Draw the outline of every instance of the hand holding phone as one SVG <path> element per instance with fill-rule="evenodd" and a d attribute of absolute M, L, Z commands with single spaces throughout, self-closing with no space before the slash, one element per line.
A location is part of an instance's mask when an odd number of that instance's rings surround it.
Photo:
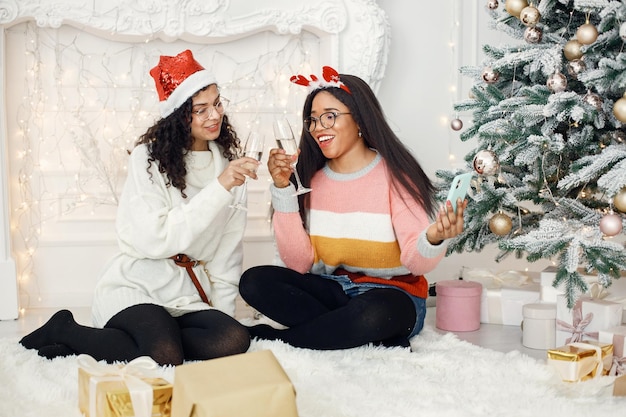
<path fill-rule="evenodd" d="M 467 173 L 461 174 L 454 177 L 450 189 L 448 193 L 447 200 L 450 201 L 455 212 L 456 212 L 456 206 L 458 198 L 460 198 L 462 202 L 465 198 L 470 185 L 471 179 L 473 175 L 472 171 Z"/>

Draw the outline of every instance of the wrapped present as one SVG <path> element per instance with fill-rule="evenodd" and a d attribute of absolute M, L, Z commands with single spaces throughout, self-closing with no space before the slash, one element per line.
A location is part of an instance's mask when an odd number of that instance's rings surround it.
<path fill-rule="evenodd" d="M 175 368 L 174 388 L 172 404 L 172 417 L 211 417 L 234 416 L 257 417 L 297 417 L 295 390 L 287 375 L 270 350 L 264 350 L 236 355 L 210 360 L 180 365 Z"/>
<path fill-rule="evenodd" d="M 463 280 L 482 283 L 480 322 L 485 323 L 520 326 L 523 319 L 523 305 L 538 302 L 540 298 L 540 284 L 532 279 L 533 273 L 514 271 L 507 271 L 495 274 L 488 270 L 476 269 L 467 269 L 463 271 Z"/>
<path fill-rule="evenodd" d="M 173 385 L 162 377 L 163 373 L 159 365 L 147 356 L 137 358 L 125 365 L 111 365 L 98 362 L 89 355 L 79 355 L 77 360 L 79 365 L 78 376 L 79 410 L 87 417 L 170 417 Z"/>
<path fill-rule="evenodd" d="M 626 326 L 618 326 L 615 327 L 599 331 L 598 341 L 604 343 L 612 343 L 614 348 L 614 353 L 612 366 L 609 375 L 614 376 L 626 375 L 626 350 L 624 347 L 626 339 Z"/>
<path fill-rule="evenodd" d="M 626 324 L 626 271 L 621 272 L 621 277 L 618 279 L 613 279 L 610 288 L 605 288 L 599 283 L 597 274 L 589 273 L 585 272 L 583 268 L 579 268 L 578 271 L 582 276 L 588 287 L 588 291 L 586 295 L 594 298 L 603 299 L 621 304 L 622 306 L 622 318 L 621 323 Z M 540 275 L 540 300 L 543 302 L 556 302 L 557 296 L 565 293 L 565 284 L 563 283 L 556 287 L 553 286 L 557 270 L 556 266 L 551 266 L 544 269 Z"/>
<path fill-rule="evenodd" d="M 482 288 L 480 283 L 463 280 L 443 280 L 436 283 L 437 296 L 435 313 L 436 317 L 435 323 L 437 328 L 448 331 L 474 331 L 480 328 L 480 308 Z"/>
<path fill-rule="evenodd" d="M 576 342 L 554 349 L 547 350 L 547 363 L 558 371 L 564 381 L 575 382 L 599 377 L 603 375 L 608 375 L 612 366 L 613 350 L 612 344 L 606 344 L 590 341 Z"/>
<path fill-rule="evenodd" d="M 622 375 L 614 380 L 613 392 L 613 396 L 626 396 L 626 375 Z"/>
<path fill-rule="evenodd" d="M 583 297 L 579 298 L 574 307 L 570 310 L 567 306 L 566 296 L 560 293 L 557 297 L 556 310 L 556 345 L 560 346 L 568 343 L 580 341 L 586 339 L 598 340 L 598 332 L 603 329 L 614 327 L 621 324 L 622 308 L 620 304 L 610 301 L 588 297 Z"/>

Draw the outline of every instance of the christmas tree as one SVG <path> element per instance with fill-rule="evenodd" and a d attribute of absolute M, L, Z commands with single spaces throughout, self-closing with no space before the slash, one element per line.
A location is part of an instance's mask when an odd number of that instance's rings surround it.
<path fill-rule="evenodd" d="M 488 244 L 496 244 L 501 251 L 496 260 L 512 254 L 532 262 L 542 259 L 551 259 L 558 268 L 554 286 L 564 283 L 569 306 L 588 288 L 582 274 L 597 274 L 599 283 L 608 288 L 626 267 L 626 256 L 622 230 L 626 201 L 626 3 L 622 0 L 507 0 L 500 5 L 497 0 L 488 0 L 485 11 L 490 14 L 492 29 L 508 34 L 512 42 L 504 46 L 484 45 L 485 58 L 480 67 L 462 67 L 461 73 L 476 80 L 467 99 L 454 105 L 457 113 L 471 113 L 472 121 L 464 129 L 462 119 L 452 120 L 451 129 L 461 131 L 460 138 L 464 141 L 474 139 L 478 145 L 465 159 L 469 169 L 475 172 L 465 217 L 466 231 L 450 242 L 448 252 L 480 251 Z M 444 199 L 454 176 L 460 171 L 437 171 L 441 186 L 440 197 Z"/>

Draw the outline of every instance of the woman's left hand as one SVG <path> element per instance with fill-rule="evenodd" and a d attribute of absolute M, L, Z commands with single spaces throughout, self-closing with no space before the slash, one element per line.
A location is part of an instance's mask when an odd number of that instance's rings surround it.
<path fill-rule="evenodd" d="M 434 245 L 440 244 L 443 240 L 455 237 L 463 231 L 464 227 L 464 221 L 463 216 L 464 210 L 467 206 L 468 200 L 457 200 L 457 207 L 456 214 L 450 201 L 447 201 L 446 204 L 441 206 L 437 214 L 435 223 L 431 224 L 427 230 L 426 236 L 429 242 Z"/>

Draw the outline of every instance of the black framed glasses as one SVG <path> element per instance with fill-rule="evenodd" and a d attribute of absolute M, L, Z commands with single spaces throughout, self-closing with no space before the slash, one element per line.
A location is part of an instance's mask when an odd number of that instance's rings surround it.
<path fill-rule="evenodd" d="M 213 105 L 206 105 L 192 111 L 192 114 L 196 115 L 201 121 L 205 121 L 209 119 L 215 110 L 220 116 L 224 114 L 227 108 L 229 103 L 230 103 L 228 99 L 221 97 L 218 102 Z"/>
<path fill-rule="evenodd" d="M 317 117 L 310 116 L 303 119 L 303 124 L 305 128 L 309 133 L 315 130 L 318 121 L 323 128 L 332 128 L 336 122 L 336 118 L 342 115 L 352 114 L 348 112 L 342 112 L 330 111 L 321 114 Z"/>

